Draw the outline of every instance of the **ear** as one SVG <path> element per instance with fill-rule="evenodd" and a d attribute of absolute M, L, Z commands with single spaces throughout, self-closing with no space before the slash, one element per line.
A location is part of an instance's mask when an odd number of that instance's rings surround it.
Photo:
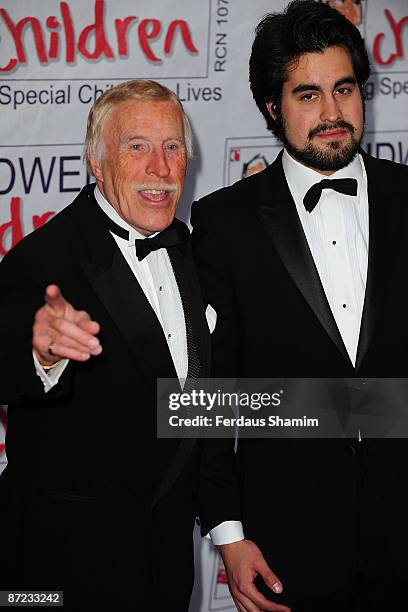
<path fill-rule="evenodd" d="M 92 172 L 92 173 L 98 182 L 103 182 L 103 175 L 101 165 L 101 161 L 95 158 L 91 158 L 90 160 L 90 164 Z"/>
<path fill-rule="evenodd" d="M 267 102 L 266 101 L 266 106 L 269 113 L 274 120 L 276 120 L 277 114 L 277 107 L 276 103 L 272 100 Z"/>

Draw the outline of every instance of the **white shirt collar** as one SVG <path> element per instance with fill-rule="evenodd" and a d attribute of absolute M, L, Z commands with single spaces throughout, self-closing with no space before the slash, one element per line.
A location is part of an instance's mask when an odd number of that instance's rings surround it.
<path fill-rule="evenodd" d="M 282 163 L 285 176 L 293 198 L 297 202 L 303 202 L 303 198 L 311 186 L 325 178 L 329 179 L 348 178 L 356 178 L 358 185 L 357 197 L 359 195 L 364 174 L 363 160 L 360 154 L 356 155 L 352 161 L 345 167 L 335 172 L 329 176 L 324 175 L 317 171 L 305 166 L 291 156 L 285 149 L 282 158 Z"/>
<path fill-rule="evenodd" d="M 122 228 L 129 232 L 128 246 L 134 246 L 135 239 L 144 239 L 147 237 L 140 233 L 132 226 L 127 223 L 118 213 L 115 209 L 106 199 L 102 194 L 97 185 L 95 185 L 94 195 L 97 202 L 103 211 L 111 220 Z"/>

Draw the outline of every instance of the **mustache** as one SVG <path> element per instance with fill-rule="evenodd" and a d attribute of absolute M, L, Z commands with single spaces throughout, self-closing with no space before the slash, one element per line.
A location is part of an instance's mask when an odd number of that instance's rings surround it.
<path fill-rule="evenodd" d="M 308 138 L 310 140 L 317 135 L 322 132 L 329 131 L 334 129 L 341 128 L 348 130 L 352 135 L 355 131 L 354 125 L 342 120 L 340 120 L 334 124 L 322 124 L 318 126 L 309 132 Z"/>
<path fill-rule="evenodd" d="M 136 183 L 131 186 L 135 191 L 152 190 L 164 191 L 168 192 L 177 190 L 177 185 L 168 183 Z"/>

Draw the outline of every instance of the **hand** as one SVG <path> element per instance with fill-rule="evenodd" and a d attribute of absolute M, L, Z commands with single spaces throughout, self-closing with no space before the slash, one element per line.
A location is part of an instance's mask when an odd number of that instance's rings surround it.
<path fill-rule="evenodd" d="M 91 319 L 87 312 L 75 310 L 71 304 L 66 301 L 57 285 L 49 285 L 46 289 L 45 298 L 46 304 L 36 312 L 33 328 L 33 337 L 32 346 L 41 365 L 52 365 L 64 358 L 80 361 L 86 361 L 92 355 L 99 355 L 103 350 L 96 335 L 100 330 L 99 324 Z M 49 349 L 52 344 L 52 353 Z"/>
<path fill-rule="evenodd" d="M 254 542 L 247 540 L 242 540 L 234 543 L 217 546 L 221 554 L 226 570 L 230 591 L 238 610 L 242 612 L 259 612 L 263 611 L 284 612 L 290 612 L 290 608 L 273 602 L 265 598 L 254 585 L 254 581 L 257 575 L 261 576 L 267 586 L 276 593 L 281 593 L 283 589 L 281 582 L 268 566 L 261 552 Z"/>

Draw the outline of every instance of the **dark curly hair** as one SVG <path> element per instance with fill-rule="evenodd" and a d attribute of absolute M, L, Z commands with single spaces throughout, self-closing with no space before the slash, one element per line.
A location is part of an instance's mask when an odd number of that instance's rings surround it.
<path fill-rule="evenodd" d="M 364 42 L 359 31 L 349 20 L 336 10 L 325 4 L 311 0 L 293 0 L 282 13 L 268 13 L 257 26 L 249 64 L 250 86 L 256 103 L 266 120 L 267 126 L 276 136 L 280 137 L 280 121 L 276 122 L 270 115 L 266 104 L 273 101 L 279 113 L 282 89 L 286 76 L 287 67 L 305 53 L 322 52 L 327 48 L 333 46 L 341 46 L 350 54 L 355 76 L 361 92 L 370 74 L 370 65 Z"/>

